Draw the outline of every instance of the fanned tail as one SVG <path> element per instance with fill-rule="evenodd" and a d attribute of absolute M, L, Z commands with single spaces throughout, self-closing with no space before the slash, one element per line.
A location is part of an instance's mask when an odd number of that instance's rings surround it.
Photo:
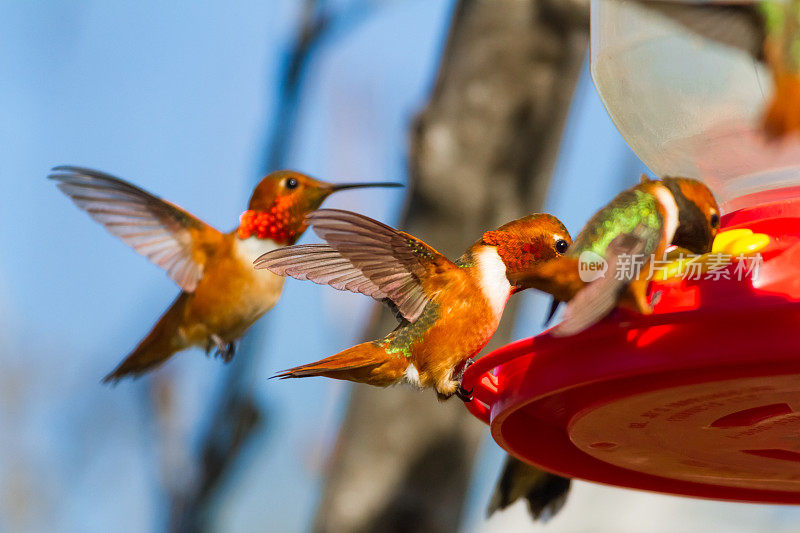
<path fill-rule="evenodd" d="M 369 342 L 358 345 L 331 356 L 315 362 L 298 366 L 281 372 L 272 377 L 282 379 L 312 377 L 318 376 L 363 383 L 383 387 L 396 383 L 401 379 L 408 365 L 406 358 L 401 355 L 389 355 L 378 343 Z"/>
<path fill-rule="evenodd" d="M 505 509 L 519 499 L 523 498 L 527 501 L 529 513 L 534 521 L 538 520 L 547 521 L 558 513 L 566 501 L 571 483 L 569 479 L 537 469 L 508 455 L 487 511 L 487 517 L 499 510 Z"/>
<path fill-rule="evenodd" d="M 126 358 L 109 374 L 103 379 L 103 383 L 115 383 L 126 377 L 137 377 L 158 366 L 167 360 L 176 352 L 186 347 L 182 340 L 178 330 L 187 303 L 191 295 L 182 292 L 148 334 Z"/>

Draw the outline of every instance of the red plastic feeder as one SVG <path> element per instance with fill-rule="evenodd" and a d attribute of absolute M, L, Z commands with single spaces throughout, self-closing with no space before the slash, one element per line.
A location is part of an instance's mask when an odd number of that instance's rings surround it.
<path fill-rule="evenodd" d="M 731 280 L 674 280 L 652 283 L 651 291 L 662 292 L 652 316 L 618 312 L 577 336 L 557 338 L 544 334 L 508 345 L 481 358 L 464 375 L 464 388 L 474 389 L 474 400 L 466 405 L 474 415 L 490 424 L 492 435 L 500 446 L 525 462 L 565 476 L 613 485 L 681 495 L 735 501 L 800 504 L 800 198 L 766 203 L 729 214 L 723 220 L 724 228 L 745 227 L 770 236 L 757 279 L 736 279 L 733 266 L 728 267 Z"/>

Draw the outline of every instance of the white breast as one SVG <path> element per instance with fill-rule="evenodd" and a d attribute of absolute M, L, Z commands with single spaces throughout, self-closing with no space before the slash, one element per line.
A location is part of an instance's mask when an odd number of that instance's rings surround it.
<path fill-rule="evenodd" d="M 279 299 L 285 279 L 266 270 L 255 270 L 253 263 L 256 259 L 265 253 L 281 247 L 271 239 L 259 239 L 254 236 L 247 239 L 235 239 L 235 252 L 243 267 L 253 274 L 240 297 L 242 302 L 247 302 L 250 307 L 250 312 L 255 320 L 275 305 Z"/>
<path fill-rule="evenodd" d="M 675 200 L 671 192 L 665 186 L 655 187 L 654 194 L 661 205 L 665 212 L 664 225 L 666 242 L 671 243 L 678 226 L 679 218 L 678 208 Z"/>
<path fill-rule="evenodd" d="M 506 267 L 494 247 L 486 246 L 479 249 L 474 255 L 475 264 L 479 274 L 478 279 L 480 286 L 492 309 L 497 319 L 501 316 L 508 299 L 511 293 L 511 286 L 506 276 Z"/>
<path fill-rule="evenodd" d="M 255 260 L 263 254 L 281 247 L 276 242 L 270 239 L 260 239 L 252 236 L 246 239 L 235 238 L 236 251 L 239 257 L 244 261 L 252 265 Z"/>

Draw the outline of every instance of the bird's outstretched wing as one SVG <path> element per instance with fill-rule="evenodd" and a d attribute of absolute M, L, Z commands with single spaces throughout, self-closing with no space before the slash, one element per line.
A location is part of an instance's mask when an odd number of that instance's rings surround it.
<path fill-rule="evenodd" d="M 640 223 L 632 232 L 619 234 L 609 245 L 605 256 L 608 266 L 604 276 L 590 282 L 583 288 L 567 303 L 563 320 L 550 331 L 553 336 L 568 336 L 581 332 L 604 317 L 616 307 L 622 294 L 633 279 L 638 277 L 645 261 L 637 261 L 636 258 L 648 260 L 655 251 L 662 229 Z M 623 258 L 627 258 L 631 262 L 621 269 Z"/>
<path fill-rule="evenodd" d="M 79 207 L 104 226 L 107 230 L 164 270 L 184 291 L 193 292 L 201 277 L 207 257 L 207 249 L 204 244 L 220 238 L 221 234 L 215 229 L 178 207 L 142 189 L 113 176 L 94 170 L 71 166 L 57 166 L 48 177 L 59 182 L 58 187 Z"/>
<path fill-rule="evenodd" d="M 274 273 L 330 285 L 335 288 L 366 294 L 380 300 L 389 299 L 408 322 L 414 322 L 441 285 L 441 280 L 459 268 L 437 251 L 418 239 L 365 216 L 347 211 L 332 209 L 322 209 L 310 213 L 307 218 L 309 224 L 320 237 L 326 241 L 327 245 L 300 245 L 273 251 L 263 255 L 255 262 L 256 268 L 268 269 Z"/>
<path fill-rule="evenodd" d="M 308 245 L 296 245 L 278 249 L 265 254 L 258 258 L 255 263 L 256 269 L 268 269 L 274 273 L 283 276 L 289 276 L 299 280 L 308 280 L 316 283 L 329 285 L 338 290 L 344 290 L 364 294 L 379 300 L 386 298 L 387 294 L 381 290 L 379 286 L 354 267 L 352 263 L 338 252 L 326 244 L 310 244 Z"/>

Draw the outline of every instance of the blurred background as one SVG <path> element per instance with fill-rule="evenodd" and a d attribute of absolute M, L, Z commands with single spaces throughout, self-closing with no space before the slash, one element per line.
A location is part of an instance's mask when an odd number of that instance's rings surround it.
<path fill-rule="evenodd" d="M 548 528 L 552 532 L 796 531 L 800 513 L 792 508 L 706 502 L 576 483 L 563 511 L 544 526 L 532 523 L 522 502 L 486 520 L 485 509 L 504 456 L 485 430 L 456 400 L 440 405 L 433 394 L 399 387 L 383 391 L 329 380 L 267 381 L 275 371 L 325 356 L 391 328 L 391 321 L 367 298 L 289 279 L 280 303 L 249 332 L 230 366 L 192 350 L 180 354 L 150 376 L 110 387 L 99 382 L 143 336 L 179 290 L 170 279 L 78 211 L 45 177 L 52 165 L 77 164 L 113 173 L 176 203 L 224 231 L 234 227 L 257 180 L 268 171 L 289 167 L 329 181 L 396 180 L 408 184 L 406 190 L 375 189 L 334 196 L 325 205 L 353 210 L 409 230 L 454 258 L 485 230 L 532 211 L 547 210 L 562 219 L 574 236 L 592 213 L 646 170 L 615 131 L 592 86 L 587 64 L 588 6 L 584 0 L 279 0 L 235 2 L 0 2 L 0 174 L 7 194 L 0 210 L 0 340 L 0 531 L 522 531 Z M 516 296 L 491 347 L 540 332 L 548 302 L 533 293 Z"/>

